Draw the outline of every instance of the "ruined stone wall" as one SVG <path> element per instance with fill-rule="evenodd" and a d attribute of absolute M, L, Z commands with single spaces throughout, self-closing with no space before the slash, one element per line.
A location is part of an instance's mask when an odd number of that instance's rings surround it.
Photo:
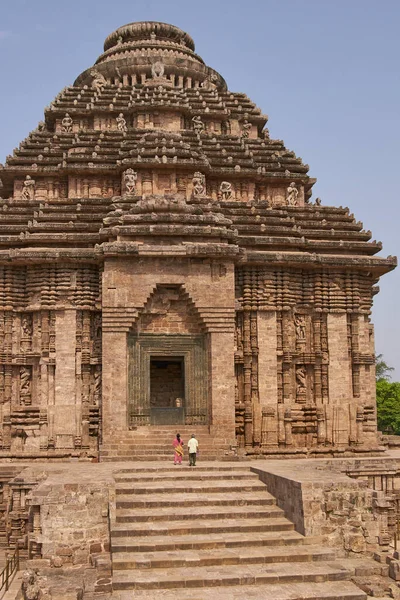
<path fill-rule="evenodd" d="M 261 453 L 278 454 L 359 451 L 377 448 L 376 431 L 375 387 L 373 329 L 369 319 L 373 283 L 369 275 L 361 273 L 296 270 L 292 268 L 269 269 L 265 267 L 241 267 L 236 270 L 236 341 L 235 362 L 237 383 L 235 400 L 236 412 L 236 430 L 239 445 L 250 451 L 256 447 Z"/>

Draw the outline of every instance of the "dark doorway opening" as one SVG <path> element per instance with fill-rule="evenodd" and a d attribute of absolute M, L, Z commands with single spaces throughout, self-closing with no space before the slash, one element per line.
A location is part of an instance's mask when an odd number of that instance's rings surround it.
<path fill-rule="evenodd" d="M 180 424 L 184 423 L 184 400 L 185 392 L 184 369 L 184 358 L 179 356 L 175 357 L 158 357 L 150 357 L 150 401 L 151 423 L 164 425 L 171 424 Z"/>

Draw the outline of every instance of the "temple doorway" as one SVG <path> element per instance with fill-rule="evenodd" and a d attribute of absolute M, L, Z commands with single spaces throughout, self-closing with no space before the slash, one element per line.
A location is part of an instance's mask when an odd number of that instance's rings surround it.
<path fill-rule="evenodd" d="M 152 425 L 176 425 L 184 423 L 185 393 L 185 365 L 183 356 L 150 356 L 150 421 Z"/>

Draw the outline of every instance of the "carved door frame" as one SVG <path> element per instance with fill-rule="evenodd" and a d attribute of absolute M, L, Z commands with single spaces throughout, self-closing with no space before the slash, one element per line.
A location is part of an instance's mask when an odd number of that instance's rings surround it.
<path fill-rule="evenodd" d="M 139 335 L 130 333 L 128 337 L 128 427 L 132 428 L 143 425 L 150 425 L 150 360 L 155 357 L 182 356 L 184 361 L 185 401 L 185 415 L 184 420 L 186 425 L 203 425 L 208 424 L 208 361 L 205 335 L 171 334 L 172 335 L 144 334 Z"/>

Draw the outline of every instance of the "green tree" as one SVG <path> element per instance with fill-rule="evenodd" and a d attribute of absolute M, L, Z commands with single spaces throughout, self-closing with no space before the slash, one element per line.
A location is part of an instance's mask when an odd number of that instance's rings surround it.
<path fill-rule="evenodd" d="M 385 362 L 382 354 L 376 356 L 376 386 L 377 408 L 377 417 L 378 429 L 385 433 L 400 435 L 400 383 L 388 381 L 391 379 L 391 373 L 394 369 Z"/>
<path fill-rule="evenodd" d="M 382 354 L 378 354 L 375 359 L 376 375 L 376 379 L 378 382 L 381 378 L 387 380 L 391 378 L 390 372 L 394 370 L 394 368 L 393 367 L 389 367 L 385 361 L 384 362 L 383 356 Z"/>

